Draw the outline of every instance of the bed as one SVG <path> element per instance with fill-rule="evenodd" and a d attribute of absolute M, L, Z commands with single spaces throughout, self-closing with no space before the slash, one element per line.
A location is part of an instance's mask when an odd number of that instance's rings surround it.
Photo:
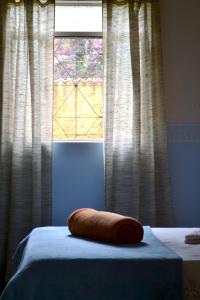
<path fill-rule="evenodd" d="M 200 300 L 200 245 L 193 245 L 185 244 L 184 239 L 185 241 L 185 235 L 189 234 L 196 230 L 199 230 L 199 228 L 153 228 L 153 233 L 166 245 L 176 253 L 182 258 L 183 272 L 183 284 L 185 299 L 188 300 Z"/>
<path fill-rule="evenodd" d="M 18 248 L 15 256 L 16 272 L 9 282 L 0 299 L 5 300 L 115 300 L 182 300 L 182 260 L 176 253 L 165 246 L 152 232 L 150 227 L 144 227 L 144 238 L 141 244 L 123 245 L 111 245 L 71 236 L 67 227 L 45 227 L 34 229 L 29 236 L 22 241 Z"/>

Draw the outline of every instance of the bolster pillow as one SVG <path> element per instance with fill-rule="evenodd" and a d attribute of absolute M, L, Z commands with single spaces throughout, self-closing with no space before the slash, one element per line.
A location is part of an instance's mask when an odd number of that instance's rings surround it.
<path fill-rule="evenodd" d="M 68 225 L 70 232 L 74 235 L 96 240 L 104 242 L 117 244 L 132 243 L 139 243 L 143 238 L 143 233 L 144 233 L 142 225 L 139 221 L 133 218 L 109 212 L 101 211 L 97 211 L 93 209 L 87 208 L 83 208 L 75 211 L 69 216 L 68 221 Z"/>

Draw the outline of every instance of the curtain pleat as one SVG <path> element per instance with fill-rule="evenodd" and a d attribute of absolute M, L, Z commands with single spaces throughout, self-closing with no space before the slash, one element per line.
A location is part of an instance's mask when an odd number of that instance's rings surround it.
<path fill-rule="evenodd" d="M 144 224 L 154 226 L 170 226 L 172 222 L 172 206 L 170 192 L 167 157 L 167 150 L 166 129 L 164 107 L 163 84 L 160 31 L 159 6 L 157 0 L 125 1 L 103 0 L 104 64 L 105 80 L 105 161 L 106 206 L 107 210 L 138 218 Z"/>
<path fill-rule="evenodd" d="M 19 3 L 14 1 L 3 1 L 1 5 L 1 15 L 3 19 L 2 29 L 1 58 L 1 91 L 1 111 L 0 120 L 1 124 L 0 165 L 1 174 L 0 183 L 0 277 L 1 283 L 6 281 L 12 271 L 11 258 L 19 241 L 27 235 L 33 227 L 51 224 L 51 159 L 52 125 L 53 83 L 53 48 L 54 26 L 54 1 L 49 1 L 44 5 L 40 5 L 39 1 L 32 1 L 24 0 Z"/>

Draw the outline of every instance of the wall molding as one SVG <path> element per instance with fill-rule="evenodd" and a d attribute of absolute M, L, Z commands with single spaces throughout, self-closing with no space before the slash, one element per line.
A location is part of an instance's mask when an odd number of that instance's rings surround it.
<path fill-rule="evenodd" d="M 168 123 L 167 128 L 167 132 L 168 142 L 171 143 L 200 143 L 200 123 Z"/>

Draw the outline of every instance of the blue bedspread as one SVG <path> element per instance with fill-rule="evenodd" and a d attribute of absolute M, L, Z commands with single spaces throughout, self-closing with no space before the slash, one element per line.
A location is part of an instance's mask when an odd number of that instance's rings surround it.
<path fill-rule="evenodd" d="M 18 265 L 17 271 L 8 284 L 0 298 L 0 300 L 178 300 L 182 299 L 181 294 L 181 285 L 182 280 L 181 275 L 181 259 L 174 253 L 163 245 L 153 234 L 149 227 L 144 227 L 145 231 L 143 242 L 137 245 L 124 245 L 116 246 L 79 238 L 72 237 L 66 227 L 44 227 L 34 229 L 31 233 L 19 246 L 15 258 Z"/>

